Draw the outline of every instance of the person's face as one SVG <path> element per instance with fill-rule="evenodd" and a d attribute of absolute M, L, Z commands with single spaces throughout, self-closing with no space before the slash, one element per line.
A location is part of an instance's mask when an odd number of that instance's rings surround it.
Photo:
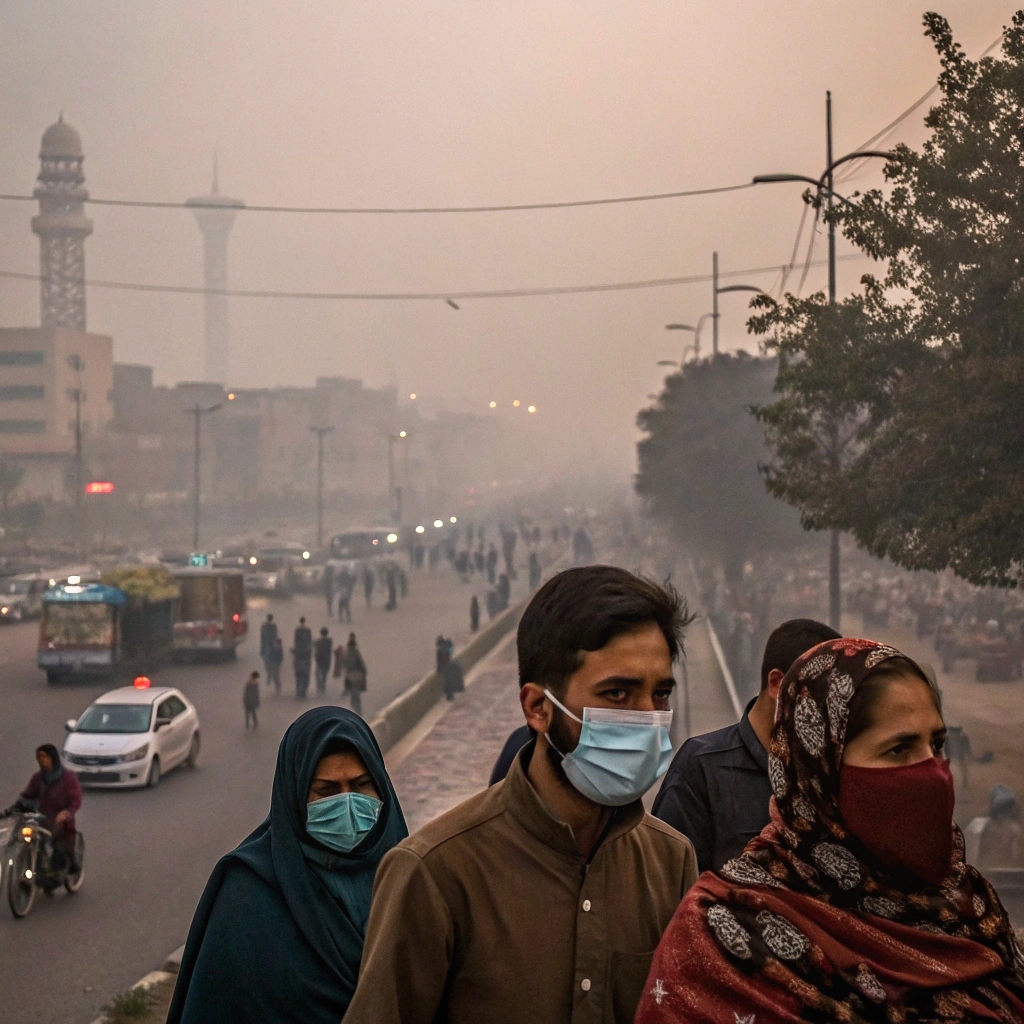
<path fill-rule="evenodd" d="M 380 799 L 372 778 L 361 758 L 354 752 L 341 752 L 328 755 L 319 761 L 307 797 L 307 803 L 344 793 L 355 792 Z"/>
<path fill-rule="evenodd" d="M 36 754 L 36 759 L 41 771 L 46 772 L 52 771 L 54 767 L 53 761 L 50 755 L 43 751 L 38 751 Z"/>
<path fill-rule="evenodd" d="M 582 665 L 570 678 L 561 702 L 581 719 L 584 707 L 612 708 L 642 711 L 667 711 L 675 683 L 668 643 L 656 623 L 648 623 L 634 631 L 616 636 L 602 649 L 584 653 Z M 544 694 L 540 684 L 529 683 L 524 686 L 521 698 L 528 723 L 539 733 L 550 733 L 556 746 L 565 754 L 578 744 L 581 726 L 554 707 Z"/>
<path fill-rule="evenodd" d="M 872 724 L 846 746 L 842 762 L 856 767 L 879 768 L 913 765 L 932 757 L 942 758 L 946 737 L 946 727 L 938 710 L 930 687 L 914 674 L 906 673 L 888 679 L 875 708 Z"/>

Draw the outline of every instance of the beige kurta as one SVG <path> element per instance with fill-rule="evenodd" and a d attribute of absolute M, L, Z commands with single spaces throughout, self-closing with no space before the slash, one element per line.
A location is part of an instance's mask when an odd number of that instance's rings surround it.
<path fill-rule="evenodd" d="M 631 1024 L 656 946 L 686 890 L 696 879 L 696 860 L 690 841 L 645 812 L 640 801 L 617 810 L 589 865 L 579 853 L 569 827 L 550 816 L 524 771 L 534 744 L 519 754 L 506 780 L 473 797 L 419 831 L 385 856 L 377 873 L 359 984 L 344 1024 Z"/>

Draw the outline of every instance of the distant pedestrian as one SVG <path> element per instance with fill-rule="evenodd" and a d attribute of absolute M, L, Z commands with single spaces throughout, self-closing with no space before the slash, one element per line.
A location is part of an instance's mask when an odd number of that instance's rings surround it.
<path fill-rule="evenodd" d="M 352 709 L 358 715 L 362 716 L 362 696 L 367 688 L 367 670 L 365 662 L 358 648 L 355 633 L 350 633 L 345 656 L 345 676 L 344 689 L 350 700 Z"/>
<path fill-rule="evenodd" d="M 323 695 L 326 691 L 326 683 L 331 667 L 333 652 L 333 642 L 326 627 L 322 627 L 318 638 L 314 643 L 314 656 L 316 675 L 316 686 L 318 694 Z"/>
<path fill-rule="evenodd" d="M 470 619 L 471 633 L 478 632 L 480 620 L 480 604 L 477 595 L 475 594 L 471 597 L 470 608 Z"/>
<path fill-rule="evenodd" d="M 540 561 L 536 551 L 531 551 L 529 558 L 529 588 L 531 592 L 538 589 L 541 581 L 542 571 Z"/>
<path fill-rule="evenodd" d="M 258 728 L 257 710 L 260 705 L 260 698 L 259 681 L 260 675 L 258 671 L 253 671 L 245 685 L 243 693 L 243 704 L 245 711 L 245 725 L 247 732 L 250 727 L 250 721 L 253 729 Z"/>
<path fill-rule="evenodd" d="M 372 597 L 375 584 L 375 576 L 371 567 L 367 566 L 363 570 L 362 578 L 366 607 L 370 609 L 372 601 Z"/>
<path fill-rule="evenodd" d="M 443 680 L 443 690 L 448 701 L 453 700 L 455 694 L 464 691 L 464 677 L 462 668 L 457 660 L 449 655 L 442 674 Z"/>
<path fill-rule="evenodd" d="M 497 593 L 499 600 L 499 610 L 502 611 L 508 608 L 511 594 L 511 585 L 509 577 L 503 573 L 499 577 L 497 585 Z"/>
<path fill-rule="evenodd" d="M 278 637 L 274 640 L 271 652 L 264 659 L 268 685 L 273 684 L 279 696 L 281 688 L 280 673 L 284 658 L 283 641 Z"/>
<path fill-rule="evenodd" d="M 397 570 L 397 577 L 399 589 L 399 595 L 402 600 L 406 599 L 408 592 L 408 584 L 409 582 L 408 575 L 403 569 L 399 568 Z"/>
<path fill-rule="evenodd" d="M 304 617 L 300 617 L 299 626 L 295 629 L 292 653 L 297 699 L 304 699 L 307 694 L 312 664 L 313 644 L 311 630 L 306 626 Z"/>
<path fill-rule="evenodd" d="M 486 568 L 488 581 L 489 585 L 494 586 L 496 579 L 496 572 L 499 555 L 496 548 L 493 543 L 489 547 L 486 559 Z"/>
<path fill-rule="evenodd" d="M 486 609 L 488 614 L 489 620 L 493 620 L 500 611 L 500 598 L 495 590 L 492 589 L 487 592 L 486 599 Z"/>
<path fill-rule="evenodd" d="M 436 672 L 441 673 L 447 661 L 447 641 L 443 634 L 439 634 L 435 642 L 435 650 Z"/>
<path fill-rule="evenodd" d="M 339 622 L 352 623 L 351 600 L 357 578 L 347 570 L 344 570 L 340 578 L 337 611 Z"/>
<path fill-rule="evenodd" d="M 395 569 L 393 567 L 388 570 L 386 578 L 386 582 L 388 593 L 388 597 L 386 605 L 386 610 L 391 611 L 396 610 L 398 602 L 397 597 L 397 582 Z"/>
<path fill-rule="evenodd" d="M 260 656 L 264 663 L 264 668 L 269 678 L 270 674 L 270 665 L 267 659 L 273 657 L 275 645 L 279 637 L 278 628 L 272 614 L 268 614 L 260 629 Z"/>
<path fill-rule="evenodd" d="M 335 585 L 335 576 L 333 566 L 326 564 L 324 572 L 323 579 L 324 594 L 326 601 L 328 619 L 332 616 L 334 607 Z"/>

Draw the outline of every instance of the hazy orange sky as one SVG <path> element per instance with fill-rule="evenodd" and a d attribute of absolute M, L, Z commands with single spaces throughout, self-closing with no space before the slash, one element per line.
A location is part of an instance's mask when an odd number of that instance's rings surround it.
<path fill-rule="evenodd" d="M 221 190 L 253 204 L 428 205 L 533 202 L 655 192 L 746 182 L 754 174 L 782 170 L 818 174 L 824 163 L 824 94 L 834 90 L 837 154 L 857 147 L 920 96 L 935 80 L 938 63 L 920 25 L 925 5 L 905 0 L 733 0 L 472 3 L 441 0 L 352 2 L 147 0 L 5 0 L 0 9 L 0 192 L 30 192 L 38 169 L 39 138 L 61 109 L 83 137 L 87 186 L 93 196 L 181 200 L 209 188 L 212 151 L 219 151 Z M 632 469 L 635 412 L 661 384 L 657 359 L 677 357 L 685 335 L 662 330 L 668 320 L 691 321 L 711 309 L 709 284 L 600 295 L 467 301 L 457 313 L 442 302 L 342 302 L 235 299 L 231 305 L 235 386 L 307 384 L 320 374 L 355 376 L 485 411 L 491 399 L 505 416 L 514 397 L 541 407 L 532 429 L 560 439 L 565 455 L 582 464 Z M 716 247 L 725 271 L 786 262 L 801 212 L 798 186 L 775 186 L 738 193 L 608 208 L 427 217 L 239 215 L 231 241 L 230 284 L 235 287 L 333 291 L 446 291 L 596 283 L 707 273 Z M 202 281 L 200 236 L 189 212 L 91 208 L 96 232 L 87 242 L 88 275 L 105 279 L 197 285 Z M 152 364 L 161 383 L 196 378 L 202 367 L 202 299 L 90 289 L 88 327 L 114 335 L 117 360 Z M 1019 4 L 1000 0 L 948 0 L 939 7 L 972 57 L 993 41 Z M 0 269 L 36 272 L 39 246 L 29 227 L 30 204 L 0 203 Z M 38 285 L 0 280 L 0 327 L 38 323 Z M 723 296 L 722 347 L 749 346 L 744 296 Z M 840 287 L 851 289 L 868 263 L 841 263 Z M 915 144 L 924 136 L 919 113 L 895 137 Z M 880 180 L 874 168 L 856 182 L 862 188 Z M 813 272 L 807 287 L 822 287 L 823 272 Z M 773 274 L 748 279 L 770 288 Z"/>

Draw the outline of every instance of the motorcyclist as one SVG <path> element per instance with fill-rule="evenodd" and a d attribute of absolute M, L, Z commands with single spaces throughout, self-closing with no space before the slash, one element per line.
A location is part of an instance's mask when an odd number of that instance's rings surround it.
<path fill-rule="evenodd" d="M 54 835 L 54 851 L 53 868 L 58 871 L 67 866 L 70 872 L 78 871 L 75 855 L 76 830 L 75 815 L 82 805 L 82 795 L 79 782 L 74 772 L 63 767 L 58 750 L 53 744 L 44 744 L 37 748 L 35 755 L 40 769 L 31 778 L 16 802 L 3 813 L 38 811 L 45 816 L 48 826 Z"/>

